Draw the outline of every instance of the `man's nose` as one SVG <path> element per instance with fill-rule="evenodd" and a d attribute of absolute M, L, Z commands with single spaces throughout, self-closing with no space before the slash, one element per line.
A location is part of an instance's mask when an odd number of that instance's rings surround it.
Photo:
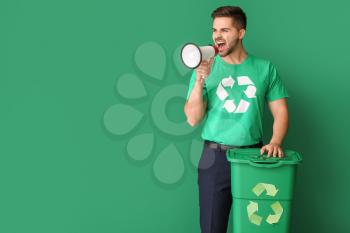
<path fill-rule="evenodd" d="M 222 36 L 220 32 L 216 32 L 214 35 L 214 39 L 215 38 L 217 39 L 222 38 Z"/>

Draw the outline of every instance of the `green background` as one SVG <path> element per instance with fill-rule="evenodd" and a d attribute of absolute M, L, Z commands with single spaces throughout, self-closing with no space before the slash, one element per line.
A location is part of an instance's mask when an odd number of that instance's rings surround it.
<path fill-rule="evenodd" d="M 196 167 L 192 166 L 187 155 L 190 140 L 198 135 L 198 131 L 181 138 L 167 135 L 157 129 L 149 118 L 148 107 L 153 95 L 161 88 L 174 83 L 188 84 L 188 74 L 180 75 L 172 59 L 174 49 L 183 43 L 192 41 L 202 45 L 211 42 L 211 11 L 220 5 L 239 5 L 247 12 L 248 28 L 244 44 L 249 52 L 272 61 L 277 67 L 289 91 L 290 129 L 283 147 L 300 151 L 305 161 L 299 168 L 293 212 L 292 232 L 349 232 L 349 168 L 350 159 L 347 147 L 350 114 L 348 100 L 350 39 L 348 10 L 350 5 L 346 0 L 322 1 L 281 0 L 203 1 L 113 1 L 92 1 L 0 0 L 0 107 L 0 232 L 9 233 L 127 232 L 131 233 L 142 232 L 156 233 L 199 232 L 199 217 Z M 180 181 L 173 185 L 163 185 L 152 174 L 152 163 L 170 140 L 177 144 L 185 162 L 185 172 Z M 142 125 L 123 136 L 111 135 L 103 125 L 104 112 L 113 104 L 122 103 L 135 106 L 146 115 Z M 167 61 L 163 80 L 154 80 L 143 74 L 136 66 L 133 57 L 139 45 L 148 41 L 155 41 L 165 48 Z M 135 132 L 153 132 L 156 138 L 156 146 L 151 156 L 143 161 L 134 161 L 126 155 L 126 143 Z M 150 94 L 139 101 L 123 99 L 115 90 L 116 79 L 126 73 L 135 73 L 141 78 Z M 176 99 L 169 106 L 170 115 L 178 122 L 184 121 L 182 110 L 183 99 Z M 267 114 L 265 141 L 269 139 L 271 132 L 271 116 Z"/>

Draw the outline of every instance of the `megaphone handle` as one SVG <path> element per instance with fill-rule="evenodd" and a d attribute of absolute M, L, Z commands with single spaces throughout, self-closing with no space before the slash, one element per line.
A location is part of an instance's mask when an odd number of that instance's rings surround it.
<path fill-rule="evenodd" d="M 210 57 L 207 61 L 208 61 L 210 69 L 211 69 L 212 64 L 214 60 L 214 57 Z M 202 75 L 202 79 L 206 80 L 205 79 L 209 76 L 207 75 Z"/>

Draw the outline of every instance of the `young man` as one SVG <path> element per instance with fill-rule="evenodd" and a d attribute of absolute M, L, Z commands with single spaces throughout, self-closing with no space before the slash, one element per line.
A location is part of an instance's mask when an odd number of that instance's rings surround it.
<path fill-rule="evenodd" d="M 193 73 L 190 81 L 187 99 L 184 109 L 188 123 L 194 127 L 206 117 L 203 127 L 202 136 L 205 142 L 198 168 L 198 176 L 200 211 L 200 224 L 202 233 L 226 233 L 232 201 L 231 186 L 230 165 L 226 158 L 226 150 L 232 148 L 260 148 L 261 154 L 267 152 L 268 156 L 279 157 L 284 156 L 281 146 L 288 127 L 288 113 L 286 99 L 288 95 L 274 66 L 270 62 L 247 53 L 242 43 L 246 30 L 246 16 L 241 8 L 232 6 L 224 6 L 214 10 L 212 14 L 213 22 L 213 29 L 212 38 L 219 51 L 218 55 L 209 61 L 203 61 Z M 262 144 L 263 114 L 266 101 L 274 119 L 273 128 L 273 135 L 269 143 L 265 145 Z"/>

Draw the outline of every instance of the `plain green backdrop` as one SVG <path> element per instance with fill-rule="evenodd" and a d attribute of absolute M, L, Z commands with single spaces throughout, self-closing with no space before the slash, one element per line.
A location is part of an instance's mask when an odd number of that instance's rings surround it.
<path fill-rule="evenodd" d="M 348 28 L 350 3 L 344 0 L 325 1 L 277 0 L 209 1 L 159 1 L 65 0 L 58 1 L 36 0 L 0 0 L 0 233 L 108 233 L 112 232 L 129 233 L 143 232 L 152 233 L 199 233 L 199 213 L 196 169 L 190 163 L 186 154 L 190 139 L 198 135 L 198 131 L 183 138 L 173 138 L 159 131 L 146 116 L 142 125 L 127 135 L 117 136 L 110 134 L 103 125 L 103 114 L 110 106 L 121 102 L 135 106 L 146 114 L 153 95 L 161 88 L 174 83 L 188 84 L 188 75 L 180 75 L 172 59 L 174 49 L 186 42 L 211 43 L 211 11 L 222 5 L 239 5 L 247 12 L 248 27 L 244 45 L 251 54 L 271 60 L 277 67 L 289 91 L 290 129 L 283 146 L 303 154 L 304 162 L 299 166 L 293 211 L 292 232 L 297 233 L 349 232 L 349 171 L 350 155 L 348 145 L 350 127 L 349 94 L 349 71 L 350 33 Z M 152 164 L 160 150 L 173 139 L 183 153 L 186 171 L 177 185 L 165 185 L 158 182 L 152 173 Z M 139 45 L 148 41 L 159 43 L 165 49 L 167 61 L 163 81 L 156 81 L 143 74 L 135 65 L 134 54 Z M 141 131 L 154 133 L 157 145 L 153 154 L 145 161 L 137 162 L 127 157 L 125 147 L 131 135 Z M 116 79 L 126 73 L 135 73 L 141 78 L 150 95 L 139 102 L 123 99 L 115 90 Z M 183 121 L 182 99 L 173 102 L 168 111 L 173 112 L 177 121 Z M 271 135 L 271 116 L 266 113 L 265 142 Z"/>

